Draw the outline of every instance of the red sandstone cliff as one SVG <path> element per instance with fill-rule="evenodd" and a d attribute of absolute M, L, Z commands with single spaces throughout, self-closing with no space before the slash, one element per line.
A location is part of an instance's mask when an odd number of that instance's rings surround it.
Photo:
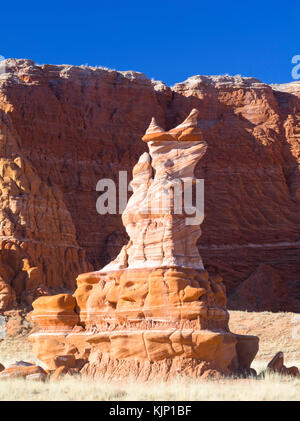
<path fill-rule="evenodd" d="M 176 126 L 194 107 L 200 111 L 199 119 L 208 150 L 195 172 L 197 178 L 205 178 L 205 211 L 207 216 L 202 226 L 203 233 L 198 245 L 205 267 L 222 273 L 229 297 L 229 307 L 253 310 L 279 310 L 300 311 L 299 295 L 300 263 L 300 225 L 299 221 L 300 189 L 299 163 L 300 159 L 300 83 L 268 86 L 255 79 L 225 76 L 195 76 L 170 88 L 159 82 L 153 82 L 140 73 L 68 66 L 36 65 L 28 60 L 6 60 L 6 74 L 0 75 L 0 213 L 0 306 L 2 310 L 21 302 L 29 303 L 40 294 L 75 288 L 75 277 L 80 273 L 100 268 L 114 258 L 127 240 L 119 215 L 98 216 L 95 205 L 98 195 L 95 189 L 98 179 L 108 177 L 118 181 L 118 171 L 128 170 L 130 175 L 132 167 L 146 147 L 139 141 L 153 116 L 167 129 Z"/>

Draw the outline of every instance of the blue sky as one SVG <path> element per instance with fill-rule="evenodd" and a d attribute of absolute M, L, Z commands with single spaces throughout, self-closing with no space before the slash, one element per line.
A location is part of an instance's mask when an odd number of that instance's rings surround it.
<path fill-rule="evenodd" d="M 253 1 L 249 2 L 181 0 L 148 0 L 66 1 L 29 1 L 1 2 L 0 47 L 0 54 L 8 58 L 29 58 L 40 64 L 49 63 L 54 64 L 97 65 L 122 70 L 136 70 L 144 73 L 150 78 L 160 80 L 169 85 L 182 81 L 188 77 L 197 74 L 209 75 L 222 74 L 249 76 L 256 77 L 266 83 L 282 83 L 291 81 L 292 57 L 300 54 L 300 33 L 299 28 L 300 2 Z"/>

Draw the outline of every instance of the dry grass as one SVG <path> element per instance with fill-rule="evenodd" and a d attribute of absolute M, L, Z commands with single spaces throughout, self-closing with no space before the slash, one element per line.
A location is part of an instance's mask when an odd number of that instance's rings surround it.
<path fill-rule="evenodd" d="M 28 400 L 81 401 L 88 400 L 93 401 L 134 400 L 141 401 L 145 400 L 164 401 L 172 400 L 177 401 L 186 401 L 193 400 L 202 401 L 217 400 L 222 401 L 231 400 L 270 401 L 299 400 L 300 384 L 300 378 L 281 377 L 277 375 L 268 375 L 264 380 L 247 379 L 225 379 L 217 381 L 186 381 L 178 379 L 168 383 L 140 384 L 126 379 L 122 384 L 110 383 L 104 383 L 100 381 L 90 381 L 76 377 L 67 376 L 60 381 L 43 383 L 39 382 L 19 380 L 1 380 L 0 385 L 0 400 Z"/>
<path fill-rule="evenodd" d="M 127 378 L 122 384 L 83 379 L 78 376 L 67 376 L 61 380 L 54 382 L 48 381 L 44 383 L 19 379 L 4 380 L 0 381 L 0 400 L 8 400 L 12 401 L 21 400 L 68 400 L 72 401 L 93 400 L 148 400 L 161 401 L 176 400 L 180 401 L 197 400 L 229 400 L 288 401 L 300 399 L 300 378 L 267 374 L 265 378 L 260 380 L 252 378 L 248 379 L 239 379 L 225 378 L 221 380 L 210 380 L 188 381 L 180 378 L 167 383 L 160 382 L 147 384 L 141 384 Z M 267 312 L 255 313 L 232 311 L 230 325 L 232 331 L 237 333 L 254 334 L 260 336 L 260 350 L 252 366 L 259 373 L 266 368 L 267 364 L 277 351 L 282 350 L 285 355 L 285 362 L 287 366 L 295 365 L 300 367 L 300 342 L 292 333 L 294 325 L 295 315 L 291 313 L 271 313 Z M 0 362 L 5 365 L 20 360 L 39 362 L 32 353 L 30 344 L 27 340 L 27 335 L 24 331 L 22 335 L 10 336 L 0 343 Z"/>

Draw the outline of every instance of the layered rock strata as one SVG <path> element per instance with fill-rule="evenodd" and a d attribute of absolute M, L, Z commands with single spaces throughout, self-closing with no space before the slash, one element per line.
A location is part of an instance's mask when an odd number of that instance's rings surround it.
<path fill-rule="evenodd" d="M 1 286 L 0 308 L 5 309 L 25 303 L 30 304 L 34 298 L 33 290 L 27 290 L 27 276 L 24 272 L 22 259 L 28 259 L 30 267 L 38 268 L 40 274 L 35 291 L 36 296 L 48 292 L 74 290 L 76 274 L 95 269 L 110 262 L 128 240 L 118 215 L 98 215 L 95 205 L 98 195 L 95 189 L 98 179 L 110 177 L 118 184 L 119 170 L 131 172 L 139 156 L 146 151 L 146 145 L 139 141 L 149 124 L 149 115 L 154 115 L 159 123 L 168 128 L 174 127 L 194 108 L 199 109 L 199 123 L 210 148 L 195 169 L 197 178 L 205 178 L 205 207 L 208 213 L 204 223 L 205 229 L 198 245 L 205 267 L 223 274 L 231 308 L 239 308 L 239 302 L 243 303 L 243 308 L 299 312 L 299 249 L 299 163 L 300 91 L 298 82 L 282 85 L 267 85 L 254 78 L 235 76 L 194 76 L 170 88 L 137 72 L 121 72 L 108 69 L 65 65 L 39 65 L 29 60 L 8 59 L 5 63 L 5 72 L 0 75 L 0 148 L 1 208 L 0 241 L 1 249 L 16 247 L 18 252 L 5 253 L 8 258 L 5 263 L 14 271 L 8 277 L 6 267 L 0 270 Z M 271 302 L 268 294 L 256 293 L 257 298 L 248 302 L 245 292 L 249 287 L 255 291 L 257 282 L 276 291 L 276 299 Z M 245 280 L 246 286 L 237 290 Z M 230 294 L 235 294 L 231 304 Z M 18 276 L 25 279 L 19 283 Z"/>
<path fill-rule="evenodd" d="M 73 296 L 66 294 L 39 298 L 33 304 L 32 319 L 37 328 L 30 336 L 36 356 L 48 365 L 48 369 L 55 369 L 56 356 L 74 354 L 76 361 L 83 361 L 82 373 L 114 379 L 131 375 L 141 380 L 148 380 L 159 376 L 166 379 L 178 374 L 196 377 L 209 373 L 227 374 L 240 370 L 249 371 L 251 363 L 258 349 L 258 337 L 235 335 L 229 331 L 225 287 L 220 276 L 210 276 L 204 267 L 196 245 L 201 233 L 200 225 L 203 219 L 202 208 L 193 203 L 193 191 L 198 194 L 194 168 L 207 149 L 204 135 L 198 123 L 198 111 L 194 109 L 181 125 L 168 131 L 163 130 L 153 119 L 143 138 L 149 148 L 149 154 L 144 152 L 134 168 L 131 185 L 133 193 L 121 218 L 129 237 L 129 243 L 122 248 L 117 258 L 99 271 L 81 274 L 77 279 L 77 288 Z"/>

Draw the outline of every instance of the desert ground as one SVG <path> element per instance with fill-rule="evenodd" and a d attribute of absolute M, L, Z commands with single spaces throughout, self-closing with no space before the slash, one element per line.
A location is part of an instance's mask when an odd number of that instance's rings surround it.
<path fill-rule="evenodd" d="M 84 379 L 79 376 L 65 376 L 62 380 L 42 382 L 17 379 L 5 380 L 0 381 L 0 400 L 118 400 L 150 400 L 159 401 L 176 400 L 180 401 L 197 400 L 213 400 L 282 401 L 300 400 L 300 378 L 295 378 L 268 373 L 264 378 L 259 379 L 225 378 L 217 380 L 207 380 L 189 381 L 179 378 L 167 383 L 160 382 L 156 383 L 141 384 L 129 379 L 119 383 L 108 383 L 98 380 L 90 380 Z M 292 313 L 248 312 L 230 311 L 230 327 L 233 332 L 245 334 L 254 334 L 260 337 L 260 349 L 252 365 L 258 374 L 262 372 L 275 353 L 279 351 L 284 352 L 286 366 L 300 366 L 300 321 L 299 315 Z M 21 360 L 39 362 L 32 353 L 30 343 L 26 340 L 31 326 L 22 311 L 6 312 L 6 336 L 0 343 L 0 362 L 6 366 L 10 363 Z"/>

